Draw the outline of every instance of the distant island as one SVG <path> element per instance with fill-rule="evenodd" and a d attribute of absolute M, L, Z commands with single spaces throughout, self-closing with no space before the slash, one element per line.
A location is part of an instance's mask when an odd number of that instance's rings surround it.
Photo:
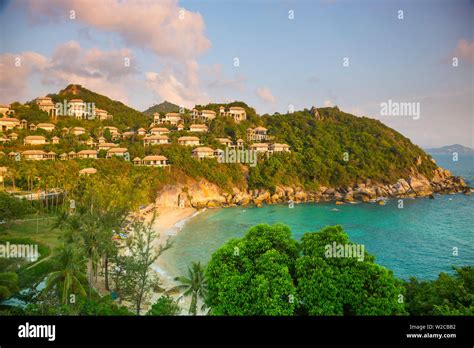
<path fill-rule="evenodd" d="M 452 145 L 447 145 L 442 147 L 436 148 L 426 148 L 425 151 L 431 154 L 451 154 L 455 152 L 459 154 L 474 154 L 474 149 L 458 144 L 454 144 Z"/>

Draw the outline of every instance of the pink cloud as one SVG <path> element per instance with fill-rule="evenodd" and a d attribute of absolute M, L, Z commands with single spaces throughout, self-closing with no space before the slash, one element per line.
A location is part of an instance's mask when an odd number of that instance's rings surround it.
<path fill-rule="evenodd" d="M 275 103 L 276 101 L 276 99 L 271 92 L 267 87 L 259 87 L 258 89 L 257 87 L 256 93 L 259 98 L 265 102 L 270 103 Z"/>
<path fill-rule="evenodd" d="M 460 39 L 462 40 L 459 40 L 457 46 L 455 50 L 455 56 L 456 56 L 468 62 L 473 63 L 474 63 L 474 42 L 471 42 L 464 39 Z"/>

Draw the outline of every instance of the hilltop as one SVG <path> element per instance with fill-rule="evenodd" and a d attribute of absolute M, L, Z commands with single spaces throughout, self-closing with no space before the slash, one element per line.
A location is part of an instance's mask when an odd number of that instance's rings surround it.
<path fill-rule="evenodd" d="M 165 101 L 159 104 L 154 105 L 142 112 L 146 115 L 153 116 L 153 114 L 157 112 L 160 113 L 179 112 L 180 108 L 178 105 L 172 103 L 165 100 Z"/>
<path fill-rule="evenodd" d="M 429 148 L 425 149 L 426 152 L 434 154 L 452 154 L 456 152 L 456 153 L 461 154 L 474 154 L 474 149 L 458 144 L 452 144 L 454 145 L 449 145 L 437 148 Z"/>

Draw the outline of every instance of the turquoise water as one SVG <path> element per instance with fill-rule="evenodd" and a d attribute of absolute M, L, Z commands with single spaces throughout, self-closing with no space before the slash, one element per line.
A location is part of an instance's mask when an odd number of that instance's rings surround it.
<path fill-rule="evenodd" d="M 436 195 L 436 199 L 405 199 L 403 209 L 399 209 L 397 200 L 389 200 L 385 206 L 373 204 L 358 204 L 337 206 L 333 203 L 312 203 L 296 205 L 291 209 L 286 205 L 276 205 L 257 208 L 249 206 L 205 211 L 188 222 L 174 239 L 174 246 L 162 255 L 167 273 L 173 276 L 184 274 L 188 265 L 193 261 L 207 262 L 214 251 L 221 245 L 231 238 L 240 237 L 252 226 L 259 223 L 283 223 L 289 225 L 296 238 L 300 238 L 304 232 L 316 231 L 328 225 L 341 224 L 353 242 L 364 244 L 367 251 L 376 256 L 376 262 L 393 270 L 396 276 L 404 279 L 414 276 L 423 279 L 434 279 L 441 271 L 450 272 L 451 266 L 474 265 L 474 196 L 458 195 Z M 474 187 L 474 156 L 460 156 L 459 162 L 453 162 L 450 155 L 435 155 L 438 164 L 467 179 Z M 457 248 L 458 256 L 453 255 L 453 248 Z"/>

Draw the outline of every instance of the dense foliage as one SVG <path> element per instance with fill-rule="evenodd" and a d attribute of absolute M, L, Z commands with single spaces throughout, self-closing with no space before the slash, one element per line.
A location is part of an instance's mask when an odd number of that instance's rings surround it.
<path fill-rule="evenodd" d="M 453 276 L 446 273 L 440 273 L 437 279 L 432 281 L 420 281 L 413 277 L 405 284 L 407 297 L 406 308 L 410 315 L 466 315 L 470 316 L 474 315 L 474 267 L 470 266 L 459 268 L 454 268 L 456 273 Z"/>
<path fill-rule="evenodd" d="M 212 256 L 207 269 L 209 295 L 207 301 L 213 315 L 289 315 L 298 314 L 321 315 L 391 315 L 404 313 L 403 302 L 398 300 L 404 289 L 390 271 L 374 263 L 374 258 L 367 253 L 362 261 L 352 258 L 325 258 L 325 246 L 334 242 L 344 245 L 349 243 L 348 237 L 339 226 L 324 229 L 318 233 L 305 233 L 300 244 L 292 238 L 290 229 L 283 225 L 257 225 L 249 230 L 242 239 L 233 239 L 217 250 Z"/>
<path fill-rule="evenodd" d="M 150 309 L 146 315 L 151 316 L 175 316 L 180 314 L 181 310 L 179 306 L 175 300 L 169 296 L 165 295 L 158 298 L 156 302 L 152 305 Z"/>

